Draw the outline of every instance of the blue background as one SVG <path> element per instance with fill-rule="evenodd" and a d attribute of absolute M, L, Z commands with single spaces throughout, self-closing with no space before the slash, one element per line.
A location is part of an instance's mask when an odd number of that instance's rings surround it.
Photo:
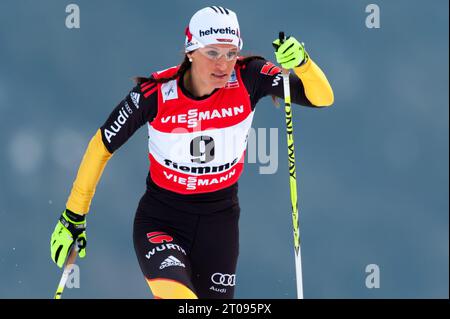
<path fill-rule="evenodd" d="M 381 11 L 381 29 L 368 29 L 365 25 L 367 1 L 223 1 L 219 3 L 200 1 L 74 1 L 81 9 L 81 29 L 68 29 L 65 25 L 67 1 L 1 0 L 0 5 L 0 298 L 52 298 L 62 272 L 50 261 L 49 238 L 67 199 L 82 156 L 90 138 L 133 85 L 131 78 L 178 64 L 182 59 L 184 30 L 192 14 L 203 6 L 222 5 L 238 13 L 246 53 L 262 55 L 274 60 L 271 43 L 281 29 L 304 42 L 310 55 L 325 72 L 334 89 L 335 101 L 333 108 L 319 110 L 295 106 L 294 111 L 305 298 L 449 298 L 448 175 L 449 97 L 448 2 L 444 0 L 422 1 L 376 1 Z M 259 175 L 260 164 L 248 164 L 240 181 L 241 218 L 240 223 L 241 245 L 235 298 L 296 298 L 292 231 L 283 108 L 276 109 L 267 97 L 258 104 L 253 128 L 279 128 L 278 171 L 271 175 Z M 81 270 L 81 289 L 65 290 L 64 298 L 149 298 L 151 294 L 139 269 L 132 243 L 132 222 L 137 204 L 144 191 L 147 171 L 147 129 L 143 128 L 111 158 L 98 186 L 89 217 L 87 258 L 78 262 Z M 367 264 L 378 264 L 381 274 L 380 289 L 368 289 L 365 285 Z"/>

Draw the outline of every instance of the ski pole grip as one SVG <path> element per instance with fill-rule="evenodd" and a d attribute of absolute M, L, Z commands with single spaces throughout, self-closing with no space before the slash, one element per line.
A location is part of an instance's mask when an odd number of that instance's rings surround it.
<path fill-rule="evenodd" d="M 75 242 L 75 247 L 73 248 L 75 248 L 77 252 L 86 247 L 86 240 L 83 238 L 77 238 Z"/>
<path fill-rule="evenodd" d="M 285 39 L 285 33 L 282 31 L 280 31 L 279 34 L 280 45 L 284 43 Z M 287 75 L 289 74 L 289 70 L 287 70 L 283 68 L 282 67 L 282 71 L 283 75 Z"/>
<path fill-rule="evenodd" d="M 282 31 L 279 32 L 279 36 L 280 44 L 282 44 L 285 40 L 285 33 Z"/>

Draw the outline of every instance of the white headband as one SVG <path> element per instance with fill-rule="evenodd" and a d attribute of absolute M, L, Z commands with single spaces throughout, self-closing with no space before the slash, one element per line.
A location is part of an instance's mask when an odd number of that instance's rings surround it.
<path fill-rule="evenodd" d="M 196 12 L 192 17 L 188 26 L 185 31 L 186 36 L 185 43 L 185 52 L 189 52 L 210 44 L 232 44 L 242 50 L 243 42 L 240 36 L 240 32 L 239 25 L 236 14 L 232 11 L 223 7 L 211 6 L 202 9 Z"/>

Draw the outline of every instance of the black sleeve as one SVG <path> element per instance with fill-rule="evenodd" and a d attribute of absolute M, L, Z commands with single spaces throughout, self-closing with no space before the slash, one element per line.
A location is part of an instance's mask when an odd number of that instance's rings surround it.
<path fill-rule="evenodd" d="M 250 96 L 252 107 L 254 109 L 258 101 L 265 96 L 272 95 L 284 99 L 283 82 L 281 71 L 281 69 L 269 61 L 261 59 L 256 59 L 248 62 L 245 67 L 241 69 L 241 76 L 244 83 Z M 305 94 L 303 85 L 301 80 L 291 70 L 290 79 L 290 84 L 291 102 L 297 104 L 305 106 L 314 106 L 307 98 Z"/>
<path fill-rule="evenodd" d="M 129 94 L 119 103 L 109 116 L 105 123 L 101 127 L 102 139 L 105 146 L 110 153 L 114 152 L 126 142 L 140 127 L 154 119 L 157 113 L 157 87 L 155 83 L 148 82 L 137 86 L 131 90 Z"/>

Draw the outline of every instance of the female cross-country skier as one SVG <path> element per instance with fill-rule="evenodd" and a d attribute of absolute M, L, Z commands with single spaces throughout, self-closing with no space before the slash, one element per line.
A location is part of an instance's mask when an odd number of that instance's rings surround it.
<path fill-rule="evenodd" d="M 136 210 L 133 233 L 134 246 L 140 267 L 154 297 L 163 299 L 186 298 L 233 298 L 236 279 L 236 269 L 239 250 L 239 234 L 238 223 L 240 212 L 238 196 L 238 180 L 242 172 L 248 134 L 257 102 L 267 95 L 283 98 L 283 82 L 280 68 L 259 56 L 239 56 L 243 43 L 237 17 L 233 11 L 223 7 L 213 6 L 201 9 L 193 15 L 185 32 L 185 57 L 181 64 L 152 74 L 147 78 L 136 78 L 137 84 L 112 112 L 90 141 L 81 163 L 64 211 L 58 221 L 50 241 L 52 259 L 59 267 L 63 266 L 75 240 L 83 244 L 78 256 L 86 257 L 86 217 L 98 182 L 109 159 L 141 126 L 147 124 L 150 167 L 146 182 L 147 186 Z M 333 104 L 333 92 L 324 74 L 294 37 L 288 37 L 283 43 L 278 39 L 274 41 L 276 61 L 285 69 L 292 69 L 290 80 L 291 99 L 293 103 L 311 107 L 324 107 Z"/>

